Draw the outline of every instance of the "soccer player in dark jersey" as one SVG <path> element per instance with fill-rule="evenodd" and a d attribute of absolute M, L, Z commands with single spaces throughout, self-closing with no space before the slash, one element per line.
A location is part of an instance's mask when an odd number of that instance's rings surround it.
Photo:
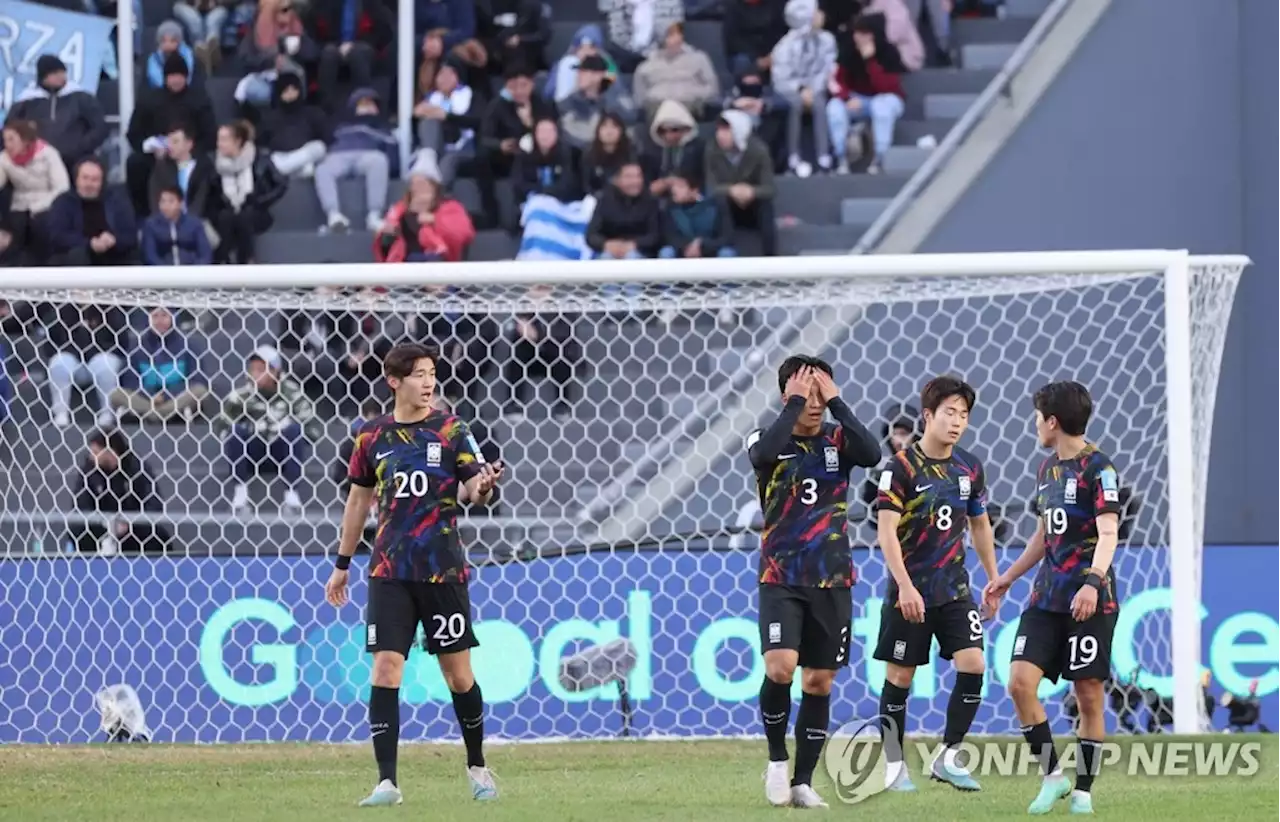
<path fill-rule="evenodd" d="M 923 437 L 892 457 L 879 477 L 877 502 L 878 538 L 890 576 L 881 615 L 879 636 L 874 658 L 887 663 L 880 703 L 887 765 L 886 784 L 893 791 L 915 791 L 901 753 L 908 697 L 916 667 L 929 663 L 933 638 L 937 637 L 942 658 L 952 661 L 957 671 L 955 686 L 948 703 L 942 753 L 931 765 L 931 777 L 968 792 L 981 789 L 956 756 L 980 705 L 985 667 L 983 616 L 974 600 L 965 563 L 965 536 L 967 530 L 989 580 L 997 577 L 993 529 L 988 516 L 987 483 L 981 460 L 956 445 L 966 431 L 976 399 L 975 389 L 956 377 L 941 376 L 929 381 L 922 390 Z"/>
<path fill-rule="evenodd" d="M 367 513 L 376 498 L 379 520 L 370 560 L 365 648 L 374 654 L 369 722 L 380 782 L 360 806 L 396 805 L 402 803 L 396 772 L 399 726 L 399 690 L 405 662 L 419 625 L 423 625 L 425 650 L 436 656 L 451 696 L 466 748 L 467 770 L 475 800 L 496 799 L 496 788 L 483 756 L 483 701 L 471 668 L 470 649 L 477 646 L 467 586 L 469 571 L 456 530 L 459 498 L 486 505 L 503 472 L 501 463 L 486 463 L 465 422 L 454 415 L 431 407 L 436 384 L 436 354 L 417 343 L 393 347 L 384 358 L 384 373 L 394 394 L 394 412 L 366 423 L 357 434 L 349 468 L 351 486 L 344 513 L 338 559 L 326 587 L 326 599 L 337 607 L 348 602 L 348 568 L 361 536 Z"/>
<path fill-rule="evenodd" d="M 1105 682 L 1111 672 L 1110 651 L 1119 609 L 1113 561 L 1119 538 L 1120 481 L 1112 460 L 1084 437 L 1094 404 L 1086 388 L 1077 382 L 1053 382 L 1038 390 L 1033 397 L 1036 431 L 1040 445 L 1053 450 L 1037 470 L 1035 505 L 1038 516 L 1037 528 L 1024 552 L 1005 573 L 989 584 L 984 596 L 993 608 L 1014 582 L 1039 563 L 1030 603 L 1021 618 L 1013 648 L 1009 690 L 1026 740 L 1040 759 L 1045 777 L 1039 794 L 1028 809 L 1031 814 L 1047 814 L 1057 800 L 1071 793 L 1070 809 L 1074 813 L 1092 813 L 1091 788 L 1100 764 L 1104 734 Z M 1046 714 L 1036 693 L 1042 677 L 1056 682 L 1061 675 L 1072 682 L 1080 713 L 1075 791 L 1060 768 Z"/>
<path fill-rule="evenodd" d="M 848 664 L 854 573 L 848 527 L 849 474 L 855 466 L 874 467 L 879 459 L 879 444 L 838 395 L 831 366 L 817 357 L 791 356 L 779 367 L 778 382 L 785 408 L 768 428 L 752 432 L 746 442 L 764 516 L 759 582 L 759 625 L 766 672 L 759 699 L 770 757 L 765 775 L 766 795 L 771 804 L 811 808 L 826 806 L 810 783 L 828 733 L 830 692 L 837 671 Z M 794 777 L 788 780 L 787 728 L 791 710 L 791 685 L 797 664 L 803 668 L 802 697 L 796 724 L 796 761 Z M 838 424 L 824 423 L 824 413 L 829 410 Z"/>

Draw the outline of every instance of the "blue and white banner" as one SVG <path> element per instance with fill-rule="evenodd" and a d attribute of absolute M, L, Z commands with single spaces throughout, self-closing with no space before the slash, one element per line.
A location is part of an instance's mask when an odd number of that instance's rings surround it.
<path fill-rule="evenodd" d="M 36 80 L 36 64 L 40 55 L 51 54 L 57 56 L 67 66 L 68 80 L 91 94 L 96 93 L 104 56 L 108 48 L 108 39 L 115 24 L 113 19 L 15 0 L 5 0 L 0 6 L 0 121 L 4 118 L 19 94 Z"/>

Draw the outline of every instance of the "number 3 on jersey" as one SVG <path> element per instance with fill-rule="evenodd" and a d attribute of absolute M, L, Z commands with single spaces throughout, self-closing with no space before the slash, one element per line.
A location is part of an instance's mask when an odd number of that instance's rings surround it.
<path fill-rule="evenodd" d="M 429 488 L 429 478 L 427 472 L 420 470 L 415 470 L 411 472 L 395 472 L 392 478 L 395 485 L 394 497 L 398 499 L 427 496 Z"/>
<path fill-rule="evenodd" d="M 811 478 L 806 478 L 801 481 L 800 501 L 804 504 L 813 506 L 818 500 L 818 480 Z"/>

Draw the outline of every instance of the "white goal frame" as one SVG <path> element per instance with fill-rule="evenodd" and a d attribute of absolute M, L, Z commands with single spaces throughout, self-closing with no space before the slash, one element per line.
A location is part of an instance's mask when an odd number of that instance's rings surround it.
<path fill-rule="evenodd" d="M 501 285 L 705 282 L 765 280 L 774 282 L 896 277 L 1019 276 L 1060 273 L 1163 272 L 1169 499 L 1168 504 L 1172 600 L 1171 631 L 1175 733 L 1188 734 L 1200 732 L 1200 556 L 1196 549 L 1196 523 L 1204 518 L 1195 508 L 1191 310 L 1191 269 L 1198 266 L 1248 266 L 1251 260 L 1242 256 L 1193 256 L 1183 249 L 1098 251 L 788 257 L 681 260 L 596 261 L 571 264 L 532 261 L 515 263 L 262 265 L 231 266 L 0 269 L 0 287 L 19 289 L 257 289 L 343 286 Z"/>

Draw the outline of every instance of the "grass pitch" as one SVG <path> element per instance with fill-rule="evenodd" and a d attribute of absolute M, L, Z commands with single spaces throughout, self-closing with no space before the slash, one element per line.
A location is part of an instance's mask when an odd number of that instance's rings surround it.
<path fill-rule="evenodd" d="M 764 743 L 751 741 L 673 742 L 621 742 L 490 746 L 487 754 L 503 795 L 497 802 L 484 804 L 471 801 L 459 745 L 410 745 L 401 749 L 399 771 L 406 804 L 397 808 L 357 809 L 354 804 L 372 788 L 376 774 L 369 746 L 269 744 L 232 746 L 126 745 L 0 747 L 0 820 L 79 822 L 326 822 L 330 820 L 412 819 L 471 822 L 623 822 L 627 820 L 725 820 L 795 820 L 816 814 L 848 818 L 963 820 L 1025 819 L 1025 808 L 1039 787 L 1037 777 L 982 777 L 983 792 L 969 795 L 917 777 L 918 794 L 881 794 L 853 807 L 840 804 L 821 764 L 814 786 L 833 805 L 829 811 L 806 811 L 768 808 L 763 795 Z M 1252 777 L 1152 778 L 1104 770 L 1094 790 L 1097 816 L 1128 822 L 1188 820 L 1276 820 L 1280 761 L 1275 736 L 1230 736 L 1214 740 L 1263 743 L 1259 772 Z M 1051 815 L 1067 815 L 1065 801 Z"/>

